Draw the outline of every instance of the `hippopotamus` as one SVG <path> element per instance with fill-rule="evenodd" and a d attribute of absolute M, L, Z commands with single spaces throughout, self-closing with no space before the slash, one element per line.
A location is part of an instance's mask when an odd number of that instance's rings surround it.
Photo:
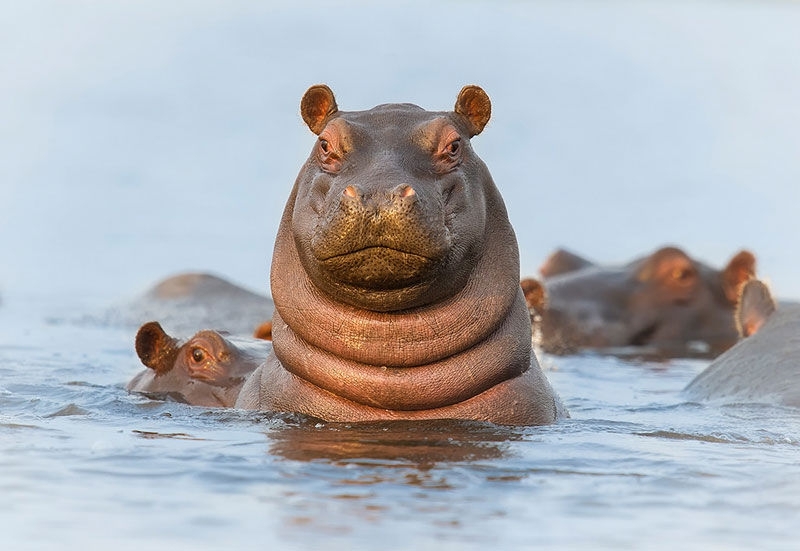
<path fill-rule="evenodd" d="M 478 86 L 465 86 L 459 94 L 453 112 L 432 112 L 410 104 L 385 104 L 366 111 L 340 111 L 330 87 L 316 84 L 302 96 L 301 116 L 317 139 L 291 190 L 277 233 L 271 267 L 271 290 L 276 309 L 272 319 L 272 352 L 246 382 L 237 401 L 237 408 L 298 413 L 335 422 L 394 420 L 465 419 L 508 425 L 548 424 L 568 414 L 541 369 L 531 349 L 531 324 L 519 281 L 518 246 L 502 199 L 485 165 L 472 148 L 470 139 L 482 131 L 490 118 L 490 97 Z"/>
<path fill-rule="evenodd" d="M 569 251 L 558 250 L 549 257 L 539 270 L 544 279 L 539 285 L 533 280 L 521 281 L 540 321 L 541 346 L 544 351 L 557 354 L 573 353 L 585 349 L 609 353 L 647 352 L 662 357 L 689 356 L 714 357 L 734 344 L 738 337 L 732 317 L 740 286 L 755 275 L 755 256 L 745 249 L 737 253 L 721 271 L 693 258 L 677 247 L 668 246 L 619 266 L 600 266 Z M 545 298 L 535 298 L 543 286 Z"/>
<path fill-rule="evenodd" d="M 272 301 L 269 297 L 250 291 L 216 275 L 205 273 L 188 272 L 171 276 L 161 281 L 133 300 L 110 309 L 101 321 L 114 325 L 137 327 L 150 320 L 158 320 L 168 331 L 186 335 L 207 328 L 211 328 L 239 335 L 252 335 L 263 322 L 271 318 L 274 308 Z"/>
<path fill-rule="evenodd" d="M 742 289 L 740 302 L 736 314 L 736 322 L 743 338 L 734 346 L 718 357 L 685 388 L 684 394 L 690 401 L 751 402 L 760 402 L 800 407 L 800 303 L 776 303 L 766 285 L 759 280 L 750 280 Z"/>
<path fill-rule="evenodd" d="M 167 334 L 157 321 L 145 323 L 138 331 L 135 342 L 137 354 L 147 368 L 135 376 L 127 386 L 129 391 L 142 393 L 159 398 L 171 398 L 177 401 L 193 405 L 223 407 L 233 407 L 246 378 L 264 361 L 271 349 L 271 344 L 265 340 L 233 336 L 212 330 L 203 330 L 186 340 L 182 341 Z"/>

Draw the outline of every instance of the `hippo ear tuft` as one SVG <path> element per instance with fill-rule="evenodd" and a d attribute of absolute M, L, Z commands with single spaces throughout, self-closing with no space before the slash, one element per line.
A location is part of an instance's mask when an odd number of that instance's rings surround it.
<path fill-rule="evenodd" d="M 152 321 L 142 325 L 136 335 L 135 346 L 137 354 L 144 365 L 154 370 L 159 376 L 172 369 L 179 350 L 179 341 L 171 337 L 166 333 L 158 322 Z"/>
<path fill-rule="evenodd" d="M 775 302 L 767 286 L 759 280 L 751 278 L 741 289 L 735 317 L 736 323 L 740 336 L 747 337 L 757 332 L 766 321 L 776 310 Z"/>
<path fill-rule="evenodd" d="M 302 118 L 311 130 L 313 132 L 318 135 L 322 132 L 329 117 L 337 112 L 338 109 L 333 92 L 327 85 L 319 84 L 311 87 L 306 91 L 301 101 L 300 109 Z"/>
<path fill-rule="evenodd" d="M 754 255 L 746 249 L 736 254 L 730 261 L 722 273 L 723 289 L 727 298 L 731 304 L 736 304 L 739 298 L 741 287 L 749 280 L 756 276 L 756 260 Z"/>
<path fill-rule="evenodd" d="M 528 309 L 540 314 L 546 309 L 547 300 L 545 287 L 537 280 L 533 278 L 523 278 L 520 283 L 526 302 Z"/>
<path fill-rule="evenodd" d="M 272 340 L 272 321 L 265 321 L 256 328 L 253 335 L 255 338 L 270 341 Z"/>
<path fill-rule="evenodd" d="M 455 112 L 460 115 L 464 116 L 470 124 L 470 137 L 479 134 L 484 128 L 490 119 L 491 113 L 491 102 L 488 96 L 484 90 L 478 86 L 474 85 L 468 85 L 463 87 L 458 96 L 455 106 Z"/>

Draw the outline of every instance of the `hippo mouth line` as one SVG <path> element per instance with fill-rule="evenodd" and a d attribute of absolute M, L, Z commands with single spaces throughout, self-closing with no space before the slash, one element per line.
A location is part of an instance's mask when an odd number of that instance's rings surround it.
<path fill-rule="evenodd" d="M 353 255 L 361 255 L 372 252 L 379 254 L 386 253 L 393 255 L 398 253 L 403 256 L 417 258 L 424 262 L 435 262 L 439 260 L 440 256 L 434 257 L 389 246 L 379 245 L 372 245 L 357 249 L 352 250 L 342 253 L 338 253 L 322 258 L 317 257 L 320 262 L 326 262 L 349 257 Z"/>
<path fill-rule="evenodd" d="M 206 383 L 215 386 L 223 387 L 230 386 L 232 381 L 223 368 L 215 367 L 207 367 L 199 368 L 189 367 L 188 370 L 189 375 L 192 379 Z"/>
<path fill-rule="evenodd" d="M 369 246 L 356 250 L 331 256 L 319 262 L 319 267 L 337 282 L 373 291 L 384 291 L 405 288 L 419 284 L 424 280 L 429 279 L 436 273 L 441 262 L 441 257 L 435 258 L 416 253 L 385 246 Z"/>
<path fill-rule="evenodd" d="M 653 323 L 636 332 L 631 339 L 629 345 L 632 346 L 644 346 L 648 344 L 651 340 L 656 332 L 658 328 L 658 323 Z"/>

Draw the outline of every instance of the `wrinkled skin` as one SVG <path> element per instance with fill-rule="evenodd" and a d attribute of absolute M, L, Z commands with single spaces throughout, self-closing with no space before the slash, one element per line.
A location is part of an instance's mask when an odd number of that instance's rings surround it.
<path fill-rule="evenodd" d="M 684 394 L 687 399 L 694 401 L 704 401 L 709 400 L 726 403 L 766 403 L 800 407 L 800 303 L 783 303 L 776 305 L 767 287 L 759 280 L 752 280 L 743 287 L 741 300 L 736 316 L 737 325 L 741 328 L 743 339 L 716 359 L 685 388 Z"/>
<path fill-rule="evenodd" d="M 301 116 L 318 138 L 291 191 L 278 232 L 271 270 L 272 294 L 276 307 L 272 328 L 274 351 L 245 384 L 236 406 L 242 408 L 300 413 L 331 421 L 466 419 L 513 425 L 549 424 L 566 413 L 531 352 L 530 321 L 519 284 L 518 250 L 504 205 L 485 165 L 472 150 L 470 140 L 489 122 L 490 102 L 483 89 L 468 85 L 459 94 L 454 112 L 429 112 L 411 104 L 390 104 L 359 112 L 340 112 L 328 86 L 311 87 L 301 100 Z"/>
<path fill-rule="evenodd" d="M 200 331 L 184 342 L 168 335 L 158 322 L 148 322 L 141 327 L 136 336 L 136 350 L 146 369 L 135 376 L 128 385 L 128 391 L 143 393 L 156 398 L 168 398 L 193 405 L 220 407 L 233 407 L 246 378 L 264 361 L 271 349 L 271 344 L 263 340 L 225 335 L 217 331 L 207 330 Z"/>
<path fill-rule="evenodd" d="M 543 282 L 545 298 L 532 307 L 540 320 L 541 347 L 546 351 L 559 354 L 572 353 L 586 349 L 607 353 L 626 354 L 643 353 L 658 357 L 693 356 L 714 357 L 736 343 L 737 336 L 733 313 L 740 286 L 755 275 L 755 258 L 750 252 L 743 251 L 734 256 L 724 270 L 717 270 L 688 256 L 684 251 L 674 247 L 665 247 L 649 255 L 620 266 L 599 266 L 566 251 L 556 251 L 539 270 L 546 275 Z M 522 285 L 535 288 L 534 282 L 523 280 Z"/>

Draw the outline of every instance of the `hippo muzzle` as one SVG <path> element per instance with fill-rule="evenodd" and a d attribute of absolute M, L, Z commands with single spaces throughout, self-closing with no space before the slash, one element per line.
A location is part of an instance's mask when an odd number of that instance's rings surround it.
<path fill-rule="evenodd" d="M 368 289 L 395 289 L 413 285 L 431 276 L 446 257 L 452 244 L 450 232 L 445 223 L 444 202 L 431 191 L 417 192 L 414 185 L 399 184 L 389 189 L 372 189 L 350 183 L 332 199 L 326 216 L 321 217 L 310 243 L 311 250 L 321 269 L 333 280 Z"/>

